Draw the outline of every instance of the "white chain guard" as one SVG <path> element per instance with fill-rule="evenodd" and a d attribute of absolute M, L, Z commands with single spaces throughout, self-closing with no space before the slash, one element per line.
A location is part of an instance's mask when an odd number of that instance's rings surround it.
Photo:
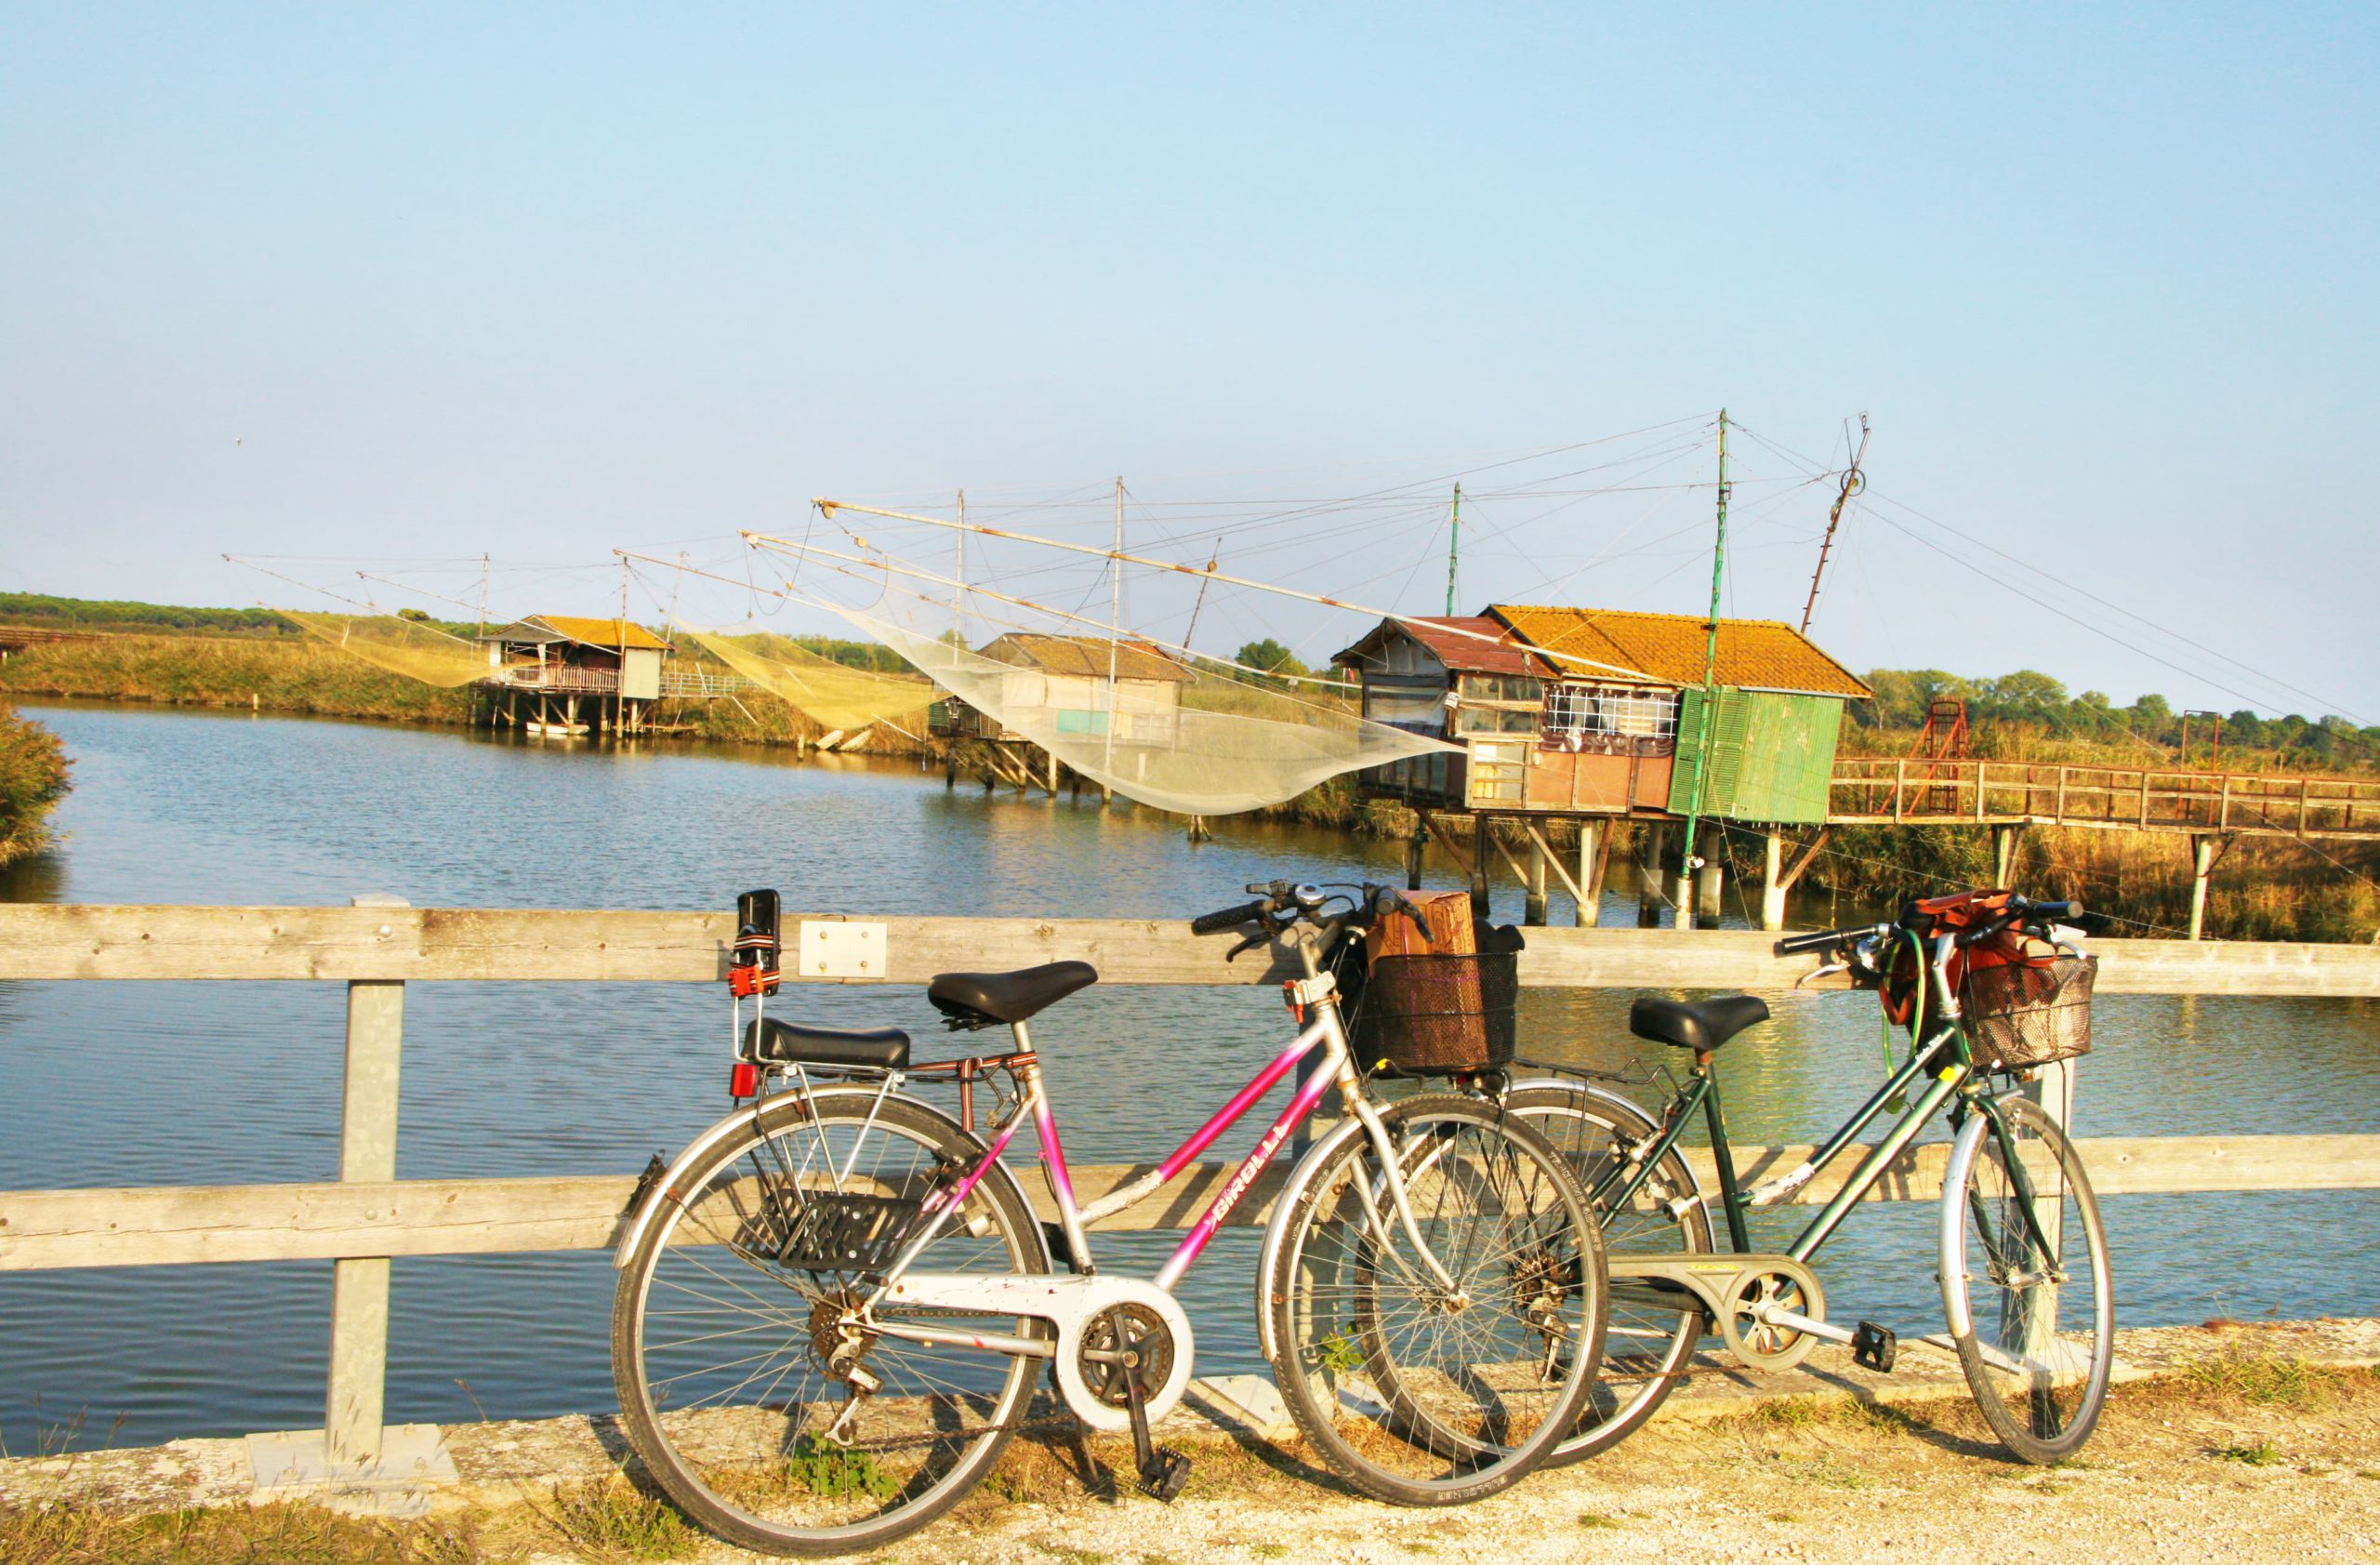
<path fill-rule="evenodd" d="M 1049 1320 L 1057 1331 L 1054 1374 L 1065 1404 L 1082 1423 L 1104 1433 L 1127 1433 L 1130 1426 L 1129 1408 L 1108 1405 L 1093 1395 L 1081 1378 L 1079 1351 L 1086 1327 L 1099 1315 L 1120 1305 L 1140 1305 L 1157 1313 L 1173 1337 L 1173 1357 L 1167 1380 L 1145 1399 L 1146 1416 L 1153 1426 L 1176 1407 L 1191 1377 L 1195 1338 L 1186 1314 L 1171 1295 L 1146 1280 L 1104 1275 L 998 1275 L 911 1272 L 892 1283 L 885 1294 L 885 1304 L 963 1310 L 972 1315 L 1021 1316 Z"/>

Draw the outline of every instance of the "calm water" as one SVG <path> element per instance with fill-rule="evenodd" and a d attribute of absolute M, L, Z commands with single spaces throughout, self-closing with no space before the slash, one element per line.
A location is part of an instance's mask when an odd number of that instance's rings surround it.
<path fill-rule="evenodd" d="M 616 755 L 431 732 L 246 716 L 61 706 L 32 710 L 63 735 L 76 765 L 60 852 L 0 876 L 0 898 L 78 902 L 331 904 L 374 890 L 423 905 L 721 908 L 748 886 L 777 885 L 790 908 L 901 914 L 1183 916 L 1233 900 L 1251 878 L 1393 879 L 1396 848 L 1296 828 L 1223 821 L 1220 840 L 1194 847 L 1163 817 L 994 796 L 891 763 L 796 763 L 778 751 L 725 749 Z M 0 984 L 0 1188 L 270 1182 L 336 1177 L 344 993 L 337 984 Z M 411 1178 L 635 1172 L 654 1150 L 673 1150 L 725 1108 L 725 997 L 710 986 L 415 984 L 407 995 L 399 1175 Z M 294 1263 L 0 1275 L 0 1443 L 19 1453 L 75 1423 L 86 1445 L 320 1426 L 331 1266 Z M 2380 1005 L 2352 1001 L 2111 997 L 2102 1001 L 2077 1123 L 2084 1134 L 2380 1132 Z M 609 1409 L 607 1257 L 577 1254 L 397 1262 L 388 1401 L 392 1422 Z M 2122 1320 L 2135 1324 L 2226 1315 L 2380 1313 L 2380 1252 L 2368 1195 L 2118 1198 L 2107 1203 Z M 1284 1019 L 1268 991 L 1101 988 L 1064 1002 L 1037 1030 L 1073 1157 L 1113 1161 L 1165 1151 L 1279 1045 Z M 1881 1068 L 1873 1001 L 1835 994 L 1795 998 L 1724 1055 L 1732 1128 L 1743 1141 L 1812 1139 L 1864 1096 Z M 1863 1212 L 1822 1256 L 1833 1312 L 1932 1330 L 1930 1207 Z M 1527 991 L 1524 1050 L 1614 1068 L 1643 1069 L 1666 1052 L 1626 1036 L 1624 993 Z M 1204 1371 L 1255 1370 L 1250 1231 L 1214 1244 L 1185 1288 Z M 800 997 L 821 1020 L 911 1026 L 927 1058 L 945 1046 L 917 990 L 831 988 Z M 1154 1271 L 1172 1239 L 1115 1235 L 1096 1241 L 1106 1266 Z M 1633 904 L 1612 898 L 1606 921 L 1633 922 Z M 1518 891 L 1503 888 L 1497 912 L 1517 919 Z"/>

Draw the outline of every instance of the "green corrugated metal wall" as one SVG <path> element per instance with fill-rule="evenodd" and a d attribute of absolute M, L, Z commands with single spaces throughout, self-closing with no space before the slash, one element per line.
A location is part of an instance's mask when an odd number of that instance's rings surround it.
<path fill-rule="evenodd" d="M 1762 823 L 1807 824 L 1824 820 L 1843 703 L 1837 698 L 1722 689 L 1718 694 L 1712 759 L 1704 779 L 1701 813 L 1708 817 Z M 1668 806 L 1673 814 L 1686 814 L 1691 802 L 1695 759 L 1703 731 L 1703 692 L 1690 689 L 1683 693 L 1678 749 Z"/>

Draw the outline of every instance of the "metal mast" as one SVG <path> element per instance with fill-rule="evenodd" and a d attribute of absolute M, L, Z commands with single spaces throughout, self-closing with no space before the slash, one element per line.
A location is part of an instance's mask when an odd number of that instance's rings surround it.
<path fill-rule="evenodd" d="M 1712 581 L 1706 644 L 1706 666 L 1697 731 L 1695 758 L 1676 901 L 1676 927 L 1694 927 L 1694 884 L 1701 861 L 1697 851 L 1700 815 L 1711 752 L 1717 696 L 1715 663 L 1724 579 L 1726 534 L 1729 486 L 1726 475 L 1726 412 L 1723 406 L 1718 416 L 1716 515 Z"/>
<path fill-rule="evenodd" d="M 1103 760 L 1112 768 L 1120 646 L 1120 613 L 1124 534 L 1124 484 L 1119 474 L 1115 485 L 1114 542 L 1111 553 L 1111 611 L 1110 675 L 1107 689 L 1107 710 Z"/>
<path fill-rule="evenodd" d="M 1868 416 L 1864 412 L 1859 416 L 1860 436 L 1857 449 L 1842 479 L 1838 497 L 1832 506 L 1799 630 L 1805 635 L 1811 621 L 1831 544 L 1847 500 L 1864 488 L 1863 460 L 1870 435 Z"/>
<path fill-rule="evenodd" d="M 1448 581 L 1445 615 L 1452 618 L 1456 611 L 1457 561 L 1459 543 L 1461 488 L 1459 482 L 1453 487 Z"/>

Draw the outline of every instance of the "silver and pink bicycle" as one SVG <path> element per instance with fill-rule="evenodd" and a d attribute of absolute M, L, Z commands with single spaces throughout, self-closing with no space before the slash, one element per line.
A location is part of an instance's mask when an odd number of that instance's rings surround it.
<path fill-rule="evenodd" d="M 1084 962 L 933 978 L 927 996 L 955 1030 L 1009 1027 L 1012 1048 L 919 1065 L 904 1031 L 819 1028 L 769 1014 L 781 941 L 775 893 L 742 897 L 734 964 L 736 1108 L 652 1176 L 618 1247 L 612 1357 L 628 1437 L 655 1480 L 695 1519 L 723 1539 L 773 1553 L 823 1555 L 872 1548 L 928 1524 L 990 1476 L 1016 1432 L 1044 1423 L 1131 1437 L 1140 1487 L 1170 1501 L 1187 1479 L 1189 1461 L 1152 1438 L 1192 1380 L 1195 1335 L 1173 1290 L 1290 1138 L 1335 1088 L 1346 1112 L 1297 1159 L 1273 1204 L 1256 1279 L 1260 1339 L 1284 1399 L 1313 1453 L 1364 1494 L 1411 1505 L 1459 1504 L 1500 1491 L 1528 1473 L 1583 1416 L 1603 1346 L 1607 1301 L 1600 1231 L 1564 1157 L 1525 1122 L 1475 1096 L 1429 1093 L 1385 1101 L 1354 1060 L 1330 960 L 1344 940 L 1412 909 L 1393 889 L 1250 885 L 1253 901 L 1193 922 L 1197 933 L 1243 932 L 1239 949 L 1288 946 L 1296 1037 L 1194 1134 L 1154 1167 L 1086 1203 L 1076 1197 L 1028 1022 L 1098 977 Z M 1199 1167 L 1200 1155 L 1286 1080 L 1289 1100 L 1151 1280 L 1105 1273 L 1094 1264 L 1090 1230 Z M 1046 1222 L 1001 1156 L 1030 1125 L 1047 1184 Z M 958 1089 L 957 1113 L 919 1095 L 935 1084 Z"/>

